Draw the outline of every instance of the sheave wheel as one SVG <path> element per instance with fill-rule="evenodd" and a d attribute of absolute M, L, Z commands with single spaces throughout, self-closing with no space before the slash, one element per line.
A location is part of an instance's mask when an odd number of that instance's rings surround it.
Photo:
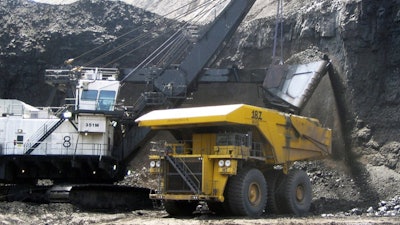
<path fill-rule="evenodd" d="M 263 212 L 265 208 L 267 199 L 267 185 L 263 174 L 257 169 L 248 168 L 240 172 L 236 176 L 232 176 L 229 180 L 227 185 L 226 200 L 231 213 L 237 216 L 241 216 L 256 217 L 260 216 Z"/>
<path fill-rule="evenodd" d="M 179 201 L 164 201 L 164 205 L 165 209 L 169 215 L 176 217 L 185 217 L 192 216 L 193 212 L 195 211 L 196 207 L 198 204 L 197 202 Z"/>
<path fill-rule="evenodd" d="M 312 192 L 311 183 L 308 176 L 304 171 L 300 170 L 291 170 L 288 174 L 283 187 L 283 193 L 282 191 L 284 201 L 284 205 L 287 213 L 298 215 L 300 216 L 308 213 L 311 204 L 312 196 Z"/>

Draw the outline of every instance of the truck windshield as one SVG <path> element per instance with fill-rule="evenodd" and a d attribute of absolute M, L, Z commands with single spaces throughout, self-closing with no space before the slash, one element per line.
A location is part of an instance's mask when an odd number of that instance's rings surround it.
<path fill-rule="evenodd" d="M 226 146 L 230 145 L 239 146 L 247 146 L 247 136 L 246 134 L 232 133 L 225 133 L 221 134 L 217 134 L 217 138 L 216 143 L 218 146 Z"/>

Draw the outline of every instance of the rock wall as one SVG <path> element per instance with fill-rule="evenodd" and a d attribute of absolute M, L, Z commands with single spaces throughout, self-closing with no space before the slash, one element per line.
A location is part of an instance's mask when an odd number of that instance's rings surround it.
<path fill-rule="evenodd" d="M 336 143 L 335 148 L 338 157 L 344 159 L 356 181 L 362 192 L 372 195 L 386 196 L 390 193 L 399 193 L 396 187 L 399 179 L 400 165 L 399 156 L 400 128 L 399 123 L 400 119 L 399 90 L 400 70 L 399 64 L 400 56 L 400 1 L 380 1 L 364 0 L 360 1 L 303 1 L 304 5 L 297 12 L 289 6 L 295 6 L 295 1 L 289 1 L 284 5 L 289 7 L 290 12 L 285 14 L 284 31 L 284 59 L 294 55 L 288 62 L 306 61 L 324 53 L 328 54 L 332 60 L 340 82 L 335 91 L 343 91 L 342 98 L 331 99 L 334 95 L 328 82 L 322 81 L 322 91 L 317 91 L 303 114 L 314 116 L 323 121 L 334 120 L 326 123 L 334 128 L 334 135 L 343 136 L 343 143 Z M 268 59 L 272 52 L 273 18 L 260 18 L 247 22 L 241 29 L 234 45 L 240 46 L 227 52 L 224 60 L 237 60 L 241 62 L 241 66 L 259 66 L 254 64 L 259 58 Z M 395 171 L 391 176 L 382 176 L 377 183 L 376 174 L 384 173 L 388 169 Z M 337 110 L 337 103 L 342 104 L 344 109 Z M 336 123 L 341 120 L 340 124 Z"/>
<path fill-rule="evenodd" d="M 300 1 L 286 1 L 285 6 L 283 57 L 287 63 L 301 63 L 317 59 L 325 53 L 330 57 L 334 65 L 337 80 L 334 88 L 326 76 L 301 114 L 318 118 L 327 126 L 333 128 L 334 142 L 334 156 L 338 161 L 343 160 L 347 172 L 352 177 L 361 199 L 386 198 L 400 193 L 396 188 L 400 179 L 399 144 L 400 138 L 399 125 L 399 69 L 398 62 L 400 58 L 399 49 L 395 47 L 400 45 L 399 18 L 400 12 L 399 1 Z M 262 6 L 246 20 L 216 64 L 223 66 L 235 64 L 243 68 L 259 68 L 271 64 L 275 21 L 274 16 L 262 17 L 267 14 Z M 392 171 L 389 176 L 382 176 L 378 178 L 377 174 L 389 174 L 387 170 Z M 330 169 L 337 170 L 340 162 Z M 336 96 L 334 91 L 341 92 Z M 267 3 L 263 6 L 272 6 Z"/>
<path fill-rule="evenodd" d="M 90 63 L 93 59 L 130 40 L 148 31 L 148 39 L 156 38 L 151 31 L 165 30 L 168 26 L 172 28 L 178 23 L 160 17 L 149 12 L 132 6 L 113 1 L 101 1 L 93 2 L 89 0 L 80 1 L 67 5 L 58 5 L 40 4 L 26 0 L 6 0 L 0 2 L 0 25 L 2 29 L 0 33 L 0 98 L 16 98 L 34 105 L 42 106 L 46 104 L 48 95 L 53 89 L 44 83 L 44 69 L 64 67 L 64 61 L 71 58 L 77 58 L 76 65 L 96 66 L 100 67 L 122 55 L 127 55 L 117 62 L 107 66 L 118 66 L 133 67 L 138 64 L 145 55 L 159 46 L 170 33 L 164 32 L 165 37 L 159 37 L 145 47 L 140 49 L 133 54 L 128 54 L 131 50 L 145 44 L 144 41 L 136 43 L 128 48 L 121 49 L 106 57 Z M 105 44 L 117 39 L 114 44 L 109 45 Z"/>

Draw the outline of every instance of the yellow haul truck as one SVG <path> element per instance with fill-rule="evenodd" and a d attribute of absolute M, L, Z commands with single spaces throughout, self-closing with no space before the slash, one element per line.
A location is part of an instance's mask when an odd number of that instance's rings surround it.
<path fill-rule="evenodd" d="M 318 120 L 310 118 L 284 113 L 274 110 L 242 104 L 159 110 L 147 113 L 136 120 L 140 126 L 149 127 L 154 130 L 170 130 L 177 140 L 176 144 L 163 142 L 155 145 L 150 154 L 150 173 L 158 177 L 159 186 L 155 193 L 150 194 L 150 198 L 163 201 L 166 211 L 173 216 L 183 216 L 192 214 L 199 202 L 206 202 L 211 211 L 228 215 L 256 217 L 261 215 L 265 210 L 269 211 L 301 215 L 308 212 L 312 197 L 311 183 L 306 173 L 300 170 L 289 169 L 294 161 L 319 159 L 331 153 L 331 130 L 322 127 Z"/>

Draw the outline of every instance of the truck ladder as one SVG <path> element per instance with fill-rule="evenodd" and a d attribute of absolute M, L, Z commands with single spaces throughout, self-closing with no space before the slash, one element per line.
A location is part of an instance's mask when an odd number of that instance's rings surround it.
<path fill-rule="evenodd" d="M 191 171 L 189 167 L 185 164 L 185 162 L 176 158 L 174 158 L 168 155 L 165 155 L 165 157 L 168 161 L 175 169 L 179 174 L 181 177 L 189 187 L 193 193 L 199 194 L 201 191 L 199 187 L 200 186 L 200 182 Z"/>

